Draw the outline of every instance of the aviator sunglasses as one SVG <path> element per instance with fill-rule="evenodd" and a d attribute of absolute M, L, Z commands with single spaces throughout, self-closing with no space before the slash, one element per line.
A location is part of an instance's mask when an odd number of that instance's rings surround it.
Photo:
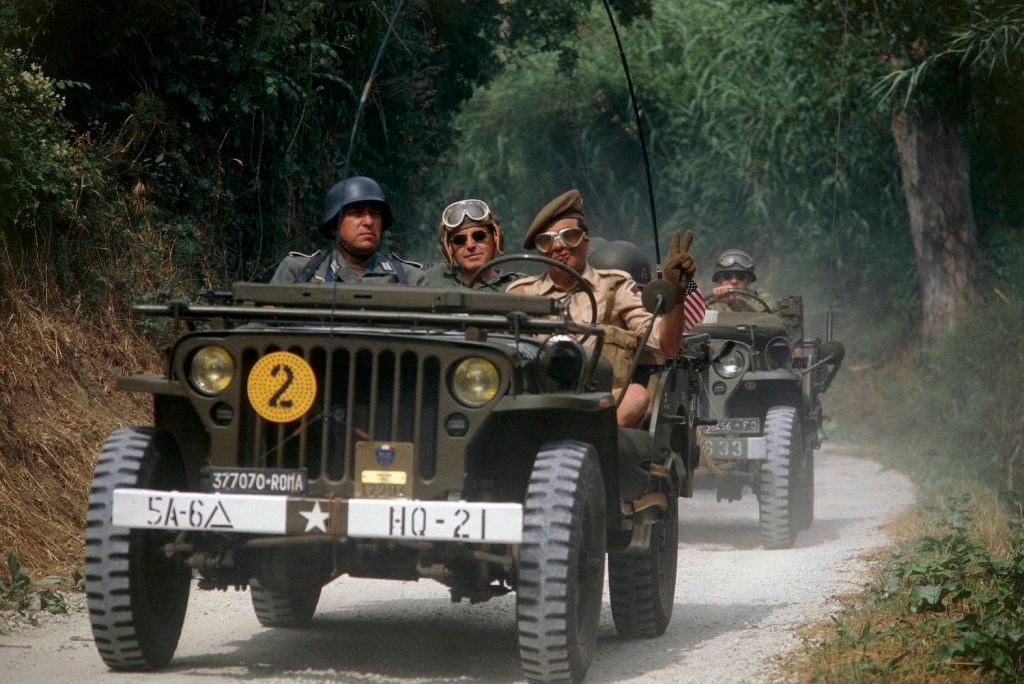
<path fill-rule="evenodd" d="M 451 244 L 457 247 L 461 247 L 465 246 L 470 238 L 477 244 L 485 242 L 490 235 L 490 231 L 483 229 L 478 229 L 468 234 L 460 233 L 453 236 L 450 239 Z"/>
<path fill-rule="evenodd" d="M 720 271 L 718 274 L 720 280 L 730 280 L 734 279 L 740 282 L 745 282 L 749 279 L 749 275 L 747 272 L 739 271 Z"/>
<path fill-rule="evenodd" d="M 487 204 L 481 200 L 475 199 L 466 199 L 452 203 L 443 211 L 441 219 L 443 225 L 449 229 L 455 229 L 461 226 L 465 221 L 484 222 L 492 220 L 493 213 Z"/>
<path fill-rule="evenodd" d="M 568 248 L 574 248 L 581 244 L 585 236 L 585 232 L 580 226 L 571 226 L 560 230 L 556 232 L 546 232 L 537 234 L 534 238 L 534 243 L 537 249 L 543 253 L 549 253 L 554 247 L 556 239 L 560 241 Z"/>

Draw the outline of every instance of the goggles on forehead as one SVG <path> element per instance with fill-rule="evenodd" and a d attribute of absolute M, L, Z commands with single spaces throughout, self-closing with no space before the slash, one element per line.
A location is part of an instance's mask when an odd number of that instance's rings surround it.
<path fill-rule="evenodd" d="M 493 220 L 493 213 L 488 205 L 480 199 L 466 199 L 452 203 L 443 211 L 441 219 L 443 226 L 449 229 L 456 229 L 468 220 L 475 222 L 484 222 Z"/>
<path fill-rule="evenodd" d="M 534 243 L 537 249 L 543 253 L 548 253 L 554 248 L 556 240 L 560 241 L 568 248 L 574 248 L 581 244 L 585 236 L 585 231 L 580 226 L 571 226 L 560 230 L 556 232 L 545 232 L 537 234 L 534 238 Z"/>
<path fill-rule="evenodd" d="M 718 269 L 727 269 L 738 266 L 740 268 L 749 270 L 753 268 L 754 263 L 751 257 L 741 252 L 727 252 L 719 258 L 717 265 Z"/>
<path fill-rule="evenodd" d="M 461 247 L 467 244 L 470 238 L 476 243 L 479 244 L 485 242 L 491 234 L 491 231 L 486 229 L 481 228 L 473 231 L 470 233 L 459 233 L 450 237 L 450 242 L 457 247 Z"/>

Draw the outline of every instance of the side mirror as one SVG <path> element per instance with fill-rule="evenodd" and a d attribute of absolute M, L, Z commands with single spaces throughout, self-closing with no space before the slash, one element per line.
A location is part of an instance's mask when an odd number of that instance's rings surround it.
<path fill-rule="evenodd" d="M 668 281 L 663 279 L 658 279 L 652 281 L 645 286 L 642 292 L 641 298 L 645 309 L 656 316 L 665 314 L 675 306 L 677 296 L 676 287 Z"/>
<path fill-rule="evenodd" d="M 819 351 L 819 364 L 827 364 L 830 366 L 828 375 L 819 383 L 818 391 L 822 392 L 826 391 L 831 384 L 839 370 L 843 359 L 845 355 L 845 347 L 841 342 L 834 340 L 828 340 L 821 344 Z"/>
<path fill-rule="evenodd" d="M 829 340 L 822 343 L 819 350 L 819 359 L 826 363 L 837 365 L 841 363 L 845 355 L 845 347 L 841 342 L 834 340 Z"/>

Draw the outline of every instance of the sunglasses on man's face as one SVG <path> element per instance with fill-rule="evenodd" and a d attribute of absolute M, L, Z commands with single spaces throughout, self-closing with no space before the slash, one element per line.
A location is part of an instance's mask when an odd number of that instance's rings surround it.
<path fill-rule="evenodd" d="M 483 243 L 488 239 L 491 233 L 487 230 L 483 229 L 478 229 L 468 234 L 464 233 L 460 233 L 455 235 L 450 238 L 450 242 L 456 247 L 460 247 L 465 246 L 470 238 L 476 243 Z"/>
<path fill-rule="evenodd" d="M 554 248 L 556 240 L 562 242 L 566 247 L 571 249 L 576 247 L 581 244 L 585 236 L 585 232 L 580 226 L 571 226 L 560 230 L 556 232 L 546 232 L 537 234 L 534 238 L 534 243 L 537 249 L 543 253 L 549 253 Z"/>
<path fill-rule="evenodd" d="M 739 271 L 722 271 L 719 276 L 722 281 L 735 280 L 739 282 L 745 282 L 749 279 L 749 275 L 747 272 Z"/>

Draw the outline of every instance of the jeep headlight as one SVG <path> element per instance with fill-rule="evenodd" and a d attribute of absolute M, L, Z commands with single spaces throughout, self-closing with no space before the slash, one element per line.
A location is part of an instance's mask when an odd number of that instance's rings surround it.
<path fill-rule="evenodd" d="M 202 348 L 193 355 L 190 371 L 190 381 L 194 388 L 203 394 L 211 396 L 223 392 L 230 384 L 234 376 L 235 368 L 235 363 L 228 351 L 221 347 L 210 345 Z"/>
<path fill-rule="evenodd" d="M 482 406 L 495 397 L 498 391 L 500 383 L 500 376 L 498 370 L 493 363 L 483 358 L 477 357 L 472 357 L 461 360 L 457 365 L 451 377 L 451 390 L 456 399 L 467 406 L 475 408 Z"/>
<path fill-rule="evenodd" d="M 562 391 L 570 390 L 578 386 L 581 380 L 586 358 L 585 353 L 581 345 L 570 337 L 561 335 L 553 335 L 543 343 L 538 354 L 538 365 L 542 374 L 542 378 L 546 379 L 545 385 L 550 385 L 551 389 Z"/>
<path fill-rule="evenodd" d="M 744 354 L 737 348 L 734 349 L 721 357 L 714 363 L 714 368 L 717 374 L 726 379 L 734 378 L 741 374 L 745 369 L 746 365 L 746 360 Z"/>

